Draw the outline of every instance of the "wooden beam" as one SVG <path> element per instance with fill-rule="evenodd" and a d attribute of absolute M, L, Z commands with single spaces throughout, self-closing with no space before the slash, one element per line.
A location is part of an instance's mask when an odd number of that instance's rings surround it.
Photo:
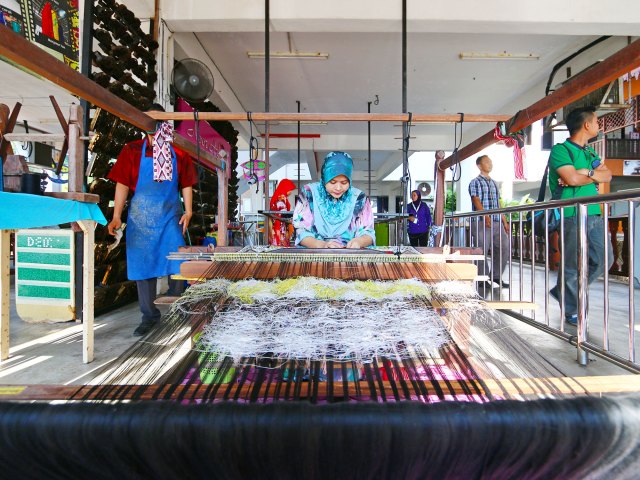
<path fill-rule="evenodd" d="M 156 124 L 155 120 L 91 80 L 50 55 L 43 50 L 7 28 L 0 26 L 0 55 L 56 84 L 83 99 L 111 113 L 121 119 L 145 131 L 153 130 Z M 221 161 L 206 152 L 200 152 L 200 161 L 204 166 L 222 170 Z M 174 143 L 196 158 L 196 146 L 177 134 Z"/>
<path fill-rule="evenodd" d="M 484 379 L 484 383 L 493 394 L 514 396 L 547 394 L 552 395 L 576 395 L 620 393 L 636 393 L 640 391 L 640 375 L 627 375 L 568 377 Z M 0 385 L 0 401 L 43 401 L 79 399 L 87 396 L 89 400 L 110 401 L 100 396 L 102 387 L 91 385 Z M 114 385 L 111 390 L 115 392 L 123 392 L 118 400 L 152 400 L 165 399 L 164 394 L 168 394 L 168 399 L 179 399 L 184 398 L 201 399 L 203 394 L 210 395 L 210 390 L 200 385 L 172 385 Z M 428 384 L 439 383 L 443 391 L 448 392 L 452 390 L 457 394 L 468 395 L 468 382 L 456 380 L 430 380 Z M 237 389 L 241 398 L 251 392 L 255 385 L 228 384 L 231 391 L 231 398 Z M 273 395 L 276 387 L 276 382 L 265 383 L 260 388 L 259 397 Z M 355 382 L 348 382 L 348 396 L 362 395 L 361 386 L 357 392 Z M 325 396 L 327 392 L 327 383 L 323 382 L 318 385 L 317 395 Z M 226 394 L 226 388 L 220 388 L 214 396 L 221 399 Z M 391 381 L 381 381 L 385 391 L 391 391 Z M 335 397 L 343 396 L 343 388 L 334 388 L 333 393 Z M 307 389 L 302 389 L 301 396 L 308 395 Z"/>
<path fill-rule="evenodd" d="M 4 138 L 9 141 L 33 142 L 48 143 L 59 143 L 64 141 L 67 135 L 63 134 L 58 134 L 36 133 L 12 133 L 4 135 Z"/>
<path fill-rule="evenodd" d="M 251 113 L 252 121 L 278 122 L 276 121 L 305 122 L 330 121 L 335 122 L 351 121 L 374 122 L 409 122 L 409 114 L 361 113 L 273 113 Z M 412 114 L 412 123 L 456 123 L 460 121 L 460 115 L 444 114 Z M 247 121 L 247 113 L 221 112 L 198 112 L 199 119 L 209 121 Z M 484 122 L 493 123 L 509 120 L 510 116 L 505 115 L 464 114 L 464 122 Z M 149 116 L 158 120 L 193 120 L 193 114 L 189 112 L 159 112 L 148 112 Z"/>
<path fill-rule="evenodd" d="M 65 157 L 69 146 L 69 140 L 68 136 L 69 132 L 69 125 L 66 120 L 54 96 L 52 94 L 49 98 L 53 107 L 57 117 L 65 136 L 59 155 L 58 161 L 55 172 L 58 176 L 60 175 L 64 162 Z M 83 171 L 85 169 L 80 169 Z"/>
<path fill-rule="evenodd" d="M 100 200 L 100 196 L 96 194 L 87 193 L 81 192 L 44 192 L 43 195 L 61 199 L 70 200 L 74 200 L 87 203 L 92 203 L 97 204 Z"/>
<path fill-rule="evenodd" d="M 516 132 L 569 104 L 579 99 L 640 66 L 640 40 L 636 40 L 606 59 L 573 78 L 552 93 L 513 116 L 508 123 L 508 129 L 510 133 Z M 458 151 L 458 159 L 462 161 L 497 141 L 492 131 L 488 132 Z M 452 155 L 439 163 L 439 169 L 445 169 L 451 166 L 456 160 Z"/>

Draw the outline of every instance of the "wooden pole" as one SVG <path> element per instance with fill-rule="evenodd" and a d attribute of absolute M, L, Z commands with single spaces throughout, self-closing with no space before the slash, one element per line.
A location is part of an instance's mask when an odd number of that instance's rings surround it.
<path fill-rule="evenodd" d="M 598 89 L 634 69 L 640 66 L 640 40 L 636 40 L 611 56 L 570 80 L 557 90 L 513 116 L 508 123 L 508 133 L 516 132 L 526 127 L 548 115 Z M 491 130 L 460 150 L 457 156 L 462 161 L 497 141 Z M 453 165 L 454 157 L 450 156 L 439 163 L 438 169 L 445 169 Z"/>
<path fill-rule="evenodd" d="M 83 355 L 83 362 L 88 363 L 92 362 L 94 358 L 94 239 L 95 241 L 94 233 L 96 222 L 91 220 L 77 221 L 83 232 L 83 262 L 82 275 L 83 281 L 82 304 L 83 302 L 82 311 L 83 331 L 82 335 Z M 82 157 L 78 158 L 82 161 Z"/>
<path fill-rule="evenodd" d="M 409 122 L 409 114 L 370 113 L 311 113 L 251 112 L 251 118 L 255 121 L 276 122 L 280 121 L 293 122 L 311 122 L 326 121 L 335 122 L 350 121 L 373 122 Z M 416 123 L 460 123 L 460 114 L 412 114 L 412 125 Z M 215 121 L 247 121 L 247 113 L 227 112 L 200 112 L 198 117 L 202 120 Z M 464 122 L 495 123 L 499 121 L 506 121 L 510 119 L 509 115 L 464 114 Z M 155 112 L 146 112 L 150 117 L 159 120 L 192 120 L 192 114 L 185 112 Z"/>
<path fill-rule="evenodd" d="M 79 138 L 83 135 L 83 111 L 81 105 L 73 104 L 70 108 L 70 112 L 68 128 L 68 142 L 69 162 L 68 166 L 69 170 L 69 192 L 82 192 L 84 185 L 84 141 Z"/>

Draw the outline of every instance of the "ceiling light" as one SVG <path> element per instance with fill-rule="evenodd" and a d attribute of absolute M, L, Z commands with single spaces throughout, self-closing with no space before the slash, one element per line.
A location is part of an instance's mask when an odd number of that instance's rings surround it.
<path fill-rule="evenodd" d="M 314 52 L 271 52 L 269 58 L 298 58 L 311 59 L 326 60 L 330 57 L 328 53 Z M 265 59 L 265 51 L 248 51 L 247 56 L 251 59 Z"/>
<path fill-rule="evenodd" d="M 489 53 L 467 52 L 462 52 L 459 54 L 459 58 L 465 60 L 540 60 L 540 54 L 528 53 L 519 54 L 517 53 L 509 53 L 505 51 L 500 53 Z"/>

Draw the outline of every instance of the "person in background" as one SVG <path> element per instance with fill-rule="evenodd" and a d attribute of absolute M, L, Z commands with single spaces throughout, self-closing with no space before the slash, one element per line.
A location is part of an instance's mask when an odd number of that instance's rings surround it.
<path fill-rule="evenodd" d="M 197 181 L 197 175 L 190 156 L 185 152 L 171 145 L 174 131 L 168 122 L 159 122 L 155 131 L 147 133 L 143 139 L 127 143 L 123 148 L 108 176 L 116 185 L 113 217 L 108 226 L 108 231 L 113 236 L 122 225 L 121 215 L 128 196 L 132 193 L 128 211 L 126 237 L 127 266 L 128 278 L 136 281 L 142 320 L 134 332 L 135 337 L 145 335 L 160 319 L 161 315 L 154 303 L 157 289 L 157 278 L 179 273 L 180 262 L 168 260 L 167 255 L 185 244 L 183 238 L 192 216 L 192 187 Z M 185 283 L 171 280 L 168 295 L 180 295 Z M 162 106 L 154 103 L 148 111 L 164 111 Z M 184 212 L 180 200 L 180 191 L 184 202 Z"/>
<path fill-rule="evenodd" d="M 290 211 L 291 208 L 288 196 L 291 192 L 297 188 L 295 184 L 290 180 L 285 178 L 280 181 L 270 201 L 270 210 L 275 211 Z M 293 228 L 290 224 L 279 219 L 273 220 L 271 235 L 271 245 L 289 247 L 292 234 L 289 227 Z"/>
<path fill-rule="evenodd" d="M 424 247 L 428 246 L 429 230 L 432 223 L 431 213 L 429 207 L 421 199 L 421 194 L 419 190 L 412 190 L 411 195 L 412 200 L 407 206 L 407 213 L 409 214 L 408 223 L 408 233 L 411 247 Z"/>
<path fill-rule="evenodd" d="M 612 174 L 591 147 L 587 146 L 589 139 L 597 136 L 599 129 L 598 120 L 594 107 L 584 107 L 573 110 L 568 114 L 565 122 L 571 136 L 564 143 L 555 145 L 551 150 L 549 162 L 549 187 L 553 193 L 558 185 L 563 185 L 560 199 L 573 199 L 598 194 L 597 184 L 608 183 L 612 180 Z M 564 242 L 562 246 L 564 259 L 564 279 L 561 270 L 558 275 L 557 285 L 550 290 L 550 295 L 561 302 L 561 286 L 564 280 L 564 306 L 565 322 L 577 326 L 578 298 L 578 226 L 575 207 L 565 207 L 564 212 Z M 603 273 L 605 268 L 609 269 L 613 262 L 611 241 L 604 242 L 604 221 L 601 215 L 601 207 L 597 204 L 592 204 L 587 207 L 587 224 L 583 234 L 586 234 L 588 242 L 588 286 L 596 281 Z M 609 264 L 605 266 L 604 255 L 607 249 Z"/>
<path fill-rule="evenodd" d="M 490 274 L 490 278 L 497 284 L 503 288 L 508 288 L 509 284 L 501 279 L 503 272 L 507 265 L 510 256 L 508 235 L 509 229 L 508 223 L 504 215 L 495 214 L 477 218 L 477 222 L 473 224 L 471 233 L 475 246 L 483 248 L 486 256 L 491 255 L 490 272 L 488 272 L 489 260 L 478 264 L 478 275 L 486 275 Z M 480 171 L 479 175 L 470 182 L 469 187 L 473 210 L 478 211 L 500 208 L 499 202 L 500 194 L 497 183 L 490 176 L 493 167 L 491 157 L 483 155 L 476 159 L 476 164 Z M 487 282 L 484 286 L 490 290 L 494 287 L 491 282 Z"/>
<path fill-rule="evenodd" d="M 364 248 L 375 244 L 374 219 L 371 203 L 365 194 L 351 184 L 353 165 L 352 156 L 343 152 L 331 152 L 325 157 L 321 172 L 321 181 L 306 185 L 299 194 L 293 217 L 293 224 L 296 229 L 296 245 L 312 248 L 349 248 L 353 249 Z"/>

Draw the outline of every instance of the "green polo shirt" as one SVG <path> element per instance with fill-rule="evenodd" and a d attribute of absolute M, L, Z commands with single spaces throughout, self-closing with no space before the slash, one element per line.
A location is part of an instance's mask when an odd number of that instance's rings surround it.
<path fill-rule="evenodd" d="M 561 144 L 556 144 L 551 151 L 549 163 L 549 188 L 553 194 L 558 184 L 559 176 L 557 172 L 558 168 L 568 165 L 573 165 L 576 170 L 584 168 L 591 169 L 592 161 L 599 158 L 595 152 L 591 147 L 582 148 L 568 140 Z M 598 191 L 595 183 L 591 183 L 586 185 L 574 187 L 566 186 L 562 189 L 561 199 L 567 199 L 584 197 L 597 195 Z M 599 204 L 593 204 L 588 206 L 588 215 L 601 215 L 601 210 Z M 566 207 L 564 210 L 565 217 L 571 217 L 576 215 L 576 207 Z M 567 149 L 570 149 L 573 156 L 573 162 Z"/>

